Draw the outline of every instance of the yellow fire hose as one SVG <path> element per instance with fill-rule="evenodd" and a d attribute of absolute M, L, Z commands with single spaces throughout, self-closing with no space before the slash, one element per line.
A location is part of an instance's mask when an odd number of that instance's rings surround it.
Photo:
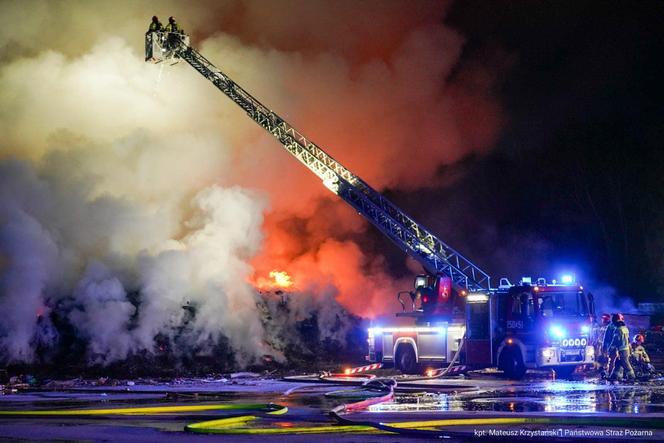
<path fill-rule="evenodd" d="M 188 405 L 145 407 L 117 408 L 89 409 L 23 410 L 0 410 L 0 416 L 92 416 L 115 415 L 154 415 L 174 413 L 214 411 L 253 410 L 267 412 L 269 413 L 283 411 L 284 414 L 288 409 L 282 406 L 268 403 L 266 404 L 222 404 Z"/>
<path fill-rule="evenodd" d="M 242 427 L 255 420 L 256 416 L 247 416 L 230 418 L 204 422 L 188 425 L 185 429 L 191 432 L 234 435 L 251 434 L 265 435 L 284 434 L 348 433 L 389 433 L 406 434 L 431 437 L 441 436 L 458 437 L 468 436 L 467 432 L 444 431 L 437 428 L 462 426 L 519 425 L 537 424 L 562 425 L 587 425 L 594 426 L 598 425 L 598 419 L 594 417 L 509 417 L 487 418 L 464 418 L 384 423 L 365 421 L 355 421 L 332 414 L 339 424 L 334 425 L 298 426 L 291 422 L 279 423 L 271 427 Z M 602 426 L 628 426 L 634 428 L 664 428 L 664 424 L 657 421 L 645 422 L 632 419 L 608 418 L 603 417 L 601 421 Z"/>
<path fill-rule="evenodd" d="M 341 415 L 341 410 L 353 410 L 346 405 L 335 408 L 330 414 L 338 423 L 313 426 L 298 426 L 292 422 L 277 422 L 271 427 L 246 427 L 261 418 L 280 416 L 287 413 L 288 408 L 273 403 L 253 404 L 216 404 L 93 409 L 17 410 L 0 410 L 0 417 L 59 417 L 66 416 L 73 417 L 122 415 L 127 416 L 170 414 L 211 411 L 256 411 L 264 414 L 258 415 L 244 415 L 211 420 L 190 424 L 185 427 L 186 431 L 200 433 L 227 434 L 255 434 L 264 435 L 287 434 L 344 433 L 394 433 L 417 436 L 436 437 L 446 436 L 450 437 L 467 436 L 467 432 L 447 431 L 440 429 L 455 426 L 521 425 L 534 424 L 565 425 L 614 426 L 624 426 L 636 428 L 664 429 L 664 420 L 649 420 L 645 417 L 602 417 L 600 421 L 597 417 L 571 417 L 567 416 L 529 417 L 460 418 L 384 423 L 352 420 Z"/>

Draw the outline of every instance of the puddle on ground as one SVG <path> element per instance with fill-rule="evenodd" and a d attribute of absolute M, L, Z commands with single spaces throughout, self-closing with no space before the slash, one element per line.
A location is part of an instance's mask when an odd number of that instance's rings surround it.
<path fill-rule="evenodd" d="M 457 412 L 470 411 L 539 412 L 568 412 L 587 413 L 598 412 L 641 413 L 664 413 L 664 388 L 661 384 L 628 386 L 622 385 L 595 385 L 589 390 L 578 389 L 578 385 L 570 386 L 566 389 L 562 386 L 552 383 L 549 389 L 535 390 L 526 388 L 522 389 L 512 389 L 507 392 L 501 390 L 481 391 L 471 394 L 446 394 L 400 395 L 392 402 L 371 406 L 370 412 L 443 411 Z"/>

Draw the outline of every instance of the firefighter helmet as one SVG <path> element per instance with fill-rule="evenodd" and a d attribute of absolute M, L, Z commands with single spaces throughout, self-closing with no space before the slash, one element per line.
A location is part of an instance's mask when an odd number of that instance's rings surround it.
<path fill-rule="evenodd" d="M 175 18 L 174 16 L 170 16 L 168 20 L 169 20 L 169 23 L 173 23 L 175 22 Z"/>
<path fill-rule="evenodd" d="M 611 319 L 611 315 L 606 313 L 601 316 L 601 318 L 602 324 L 605 325 L 609 324 Z"/>
<path fill-rule="evenodd" d="M 645 339 L 643 335 L 641 334 L 636 334 L 633 339 L 633 341 L 640 344 L 644 343 Z"/>
<path fill-rule="evenodd" d="M 622 313 L 614 313 L 611 318 L 612 322 L 616 323 L 622 321 L 624 321 L 624 317 Z"/>

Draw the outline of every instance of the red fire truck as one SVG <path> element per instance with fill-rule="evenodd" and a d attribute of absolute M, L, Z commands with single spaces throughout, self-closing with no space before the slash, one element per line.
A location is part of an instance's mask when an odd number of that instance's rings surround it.
<path fill-rule="evenodd" d="M 369 360 L 393 363 L 405 373 L 416 373 L 423 365 L 432 366 L 450 362 L 457 351 L 462 348 L 459 361 L 473 368 L 496 366 L 511 378 L 521 378 L 528 368 L 552 368 L 561 377 L 569 376 L 579 365 L 591 365 L 596 357 L 590 335 L 595 325 L 593 296 L 564 276 L 564 283 L 547 282 L 542 277 L 535 282 L 525 277 L 516 286 L 503 279 L 498 289 L 482 292 L 470 292 L 454 289 L 450 278 L 444 276 L 432 277 L 424 275 L 416 278 L 414 291 L 409 292 L 411 299 L 410 311 L 399 294 L 399 300 L 405 310 L 397 316 L 413 318 L 412 326 L 374 326 L 369 329 Z"/>

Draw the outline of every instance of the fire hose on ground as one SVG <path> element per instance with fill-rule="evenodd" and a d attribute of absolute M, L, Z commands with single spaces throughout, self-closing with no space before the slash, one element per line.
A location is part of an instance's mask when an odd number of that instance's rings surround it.
<path fill-rule="evenodd" d="M 436 379 L 441 378 L 447 375 L 458 359 L 463 348 L 464 342 L 465 344 L 466 335 L 464 334 L 456 351 L 452 359 L 449 364 L 446 368 L 442 370 L 438 370 L 438 372 L 433 374 L 429 376 L 417 378 L 409 378 L 408 381 L 415 381 Z"/>
<path fill-rule="evenodd" d="M 265 415 L 242 415 L 188 424 L 184 429 L 190 432 L 234 435 L 243 434 L 259 434 L 263 435 L 280 434 L 349 433 L 386 433 L 433 438 L 450 437 L 467 437 L 468 433 L 457 431 L 447 431 L 436 428 L 454 426 L 523 425 L 533 424 L 598 426 L 598 417 L 552 417 L 502 417 L 441 419 L 387 423 L 364 420 L 353 420 L 343 415 L 366 409 L 372 405 L 391 400 L 394 395 L 394 384 L 388 382 L 384 385 L 390 390 L 384 396 L 349 404 L 341 405 L 330 412 L 331 417 L 336 420 L 337 424 L 310 426 L 266 427 L 241 427 L 260 419 L 285 415 L 289 408 L 272 403 L 185 405 L 144 407 L 89 409 L 21 410 L 0 410 L 0 417 L 79 417 L 132 416 L 177 415 L 185 413 L 217 411 L 254 411 Z M 636 428 L 664 429 L 664 422 L 649 420 L 643 417 L 602 417 L 601 422 L 602 426 L 618 426 Z"/>
<path fill-rule="evenodd" d="M 274 422 L 275 418 L 283 416 L 289 411 L 287 407 L 272 403 L 212 404 L 90 409 L 20 410 L 10 410 L 0 411 L 0 417 L 77 417 L 144 416 L 190 417 L 193 413 L 223 411 L 234 413 L 241 412 L 246 413 L 187 424 L 184 429 L 189 432 L 198 433 L 235 435 L 266 435 L 344 433 L 371 434 L 380 433 L 432 438 L 468 437 L 468 432 L 455 430 L 439 429 L 461 426 L 519 425 L 558 425 L 597 426 L 597 417 L 540 416 L 514 417 L 452 418 L 387 423 L 364 419 L 354 419 L 349 415 L 363 411 L 375 405 L 393 400 L 398 381 L 394 378 L 378 379 L 374 376 L 357 389 L 336 392 L 336 397 L 345 398 L 365 397 L 360 401 L 339 405 L 328 413 L 335 423 L 310 425 L 299 425 L 294 422 Z M 648 420 L 644 417 L 602 417 L 602 426 L 617 426 L 639 428 L 664 429 L 664 422 Z M 444 376 L 457 360 L 462 348 L 462 343 L 447 368 L 435 376 L 420 378 L 426 380 Z M 272 420 L 272 426 L 249 426 L 265 419 Z M 301 386 L 287 390 L 283 395 L 288 396 Z M 516 439 L 511 435 L 510 440 Z"/>
<path fill-rule="evenodd" d="M 338 406 L 328 413 L 337 423 L 331 425 L 297 426 L 289 422 L 287 426 L 257 427 L 241 427 L 256 419 L 255 416 L 234 417 L 189 425 L 186 429 L 193 432 L 235 435 L 245 434 L 258 435 L 308 434 L 331 433 L 356 433 L 360 434 L 375 433 L 397 434 L 410 436 L 431 438 L 468 437 L 468 432 L 436 429 L 441 427 L 464 426 L 516 425 L 597 425 L 597 417 L 497 417 L 475 418 L 457 418 L 387 423 L 368 420 L 353 420 L 345 415 L 362 411 L 374 405 L 393 400 L 397 382 L 392 379 L 379 379 L 368 382 L 387 391 L 384 395 Z M 652 422 L 630 418 L 611 418 L 602 418 L 602 424 L 608 426 L 620 426 L 664 428 L 664 423 L 658 423 L 653 426 Z M 497 439 L 508 440 L 519 439 L 511 436 Z"/>
<path fill-rule="evenodd" d="M 251 404 L 220 404 L 186 405 L 143 407 L 115 408 L 89 409 L 66 409 L 44 410 L 0 410 L 0 416 L 11 417 L 23 417 L 27 416 L 38 417 L 75 416 L 83 417 L 88 416 L 125 415 L 147 415 L 176 414 L 196 412 L 250 410 L 263 411 L 268 413 L 281 411 L 285 409 L 282 413 L 286 412 L 288 408 L 270 403 Z"/>

